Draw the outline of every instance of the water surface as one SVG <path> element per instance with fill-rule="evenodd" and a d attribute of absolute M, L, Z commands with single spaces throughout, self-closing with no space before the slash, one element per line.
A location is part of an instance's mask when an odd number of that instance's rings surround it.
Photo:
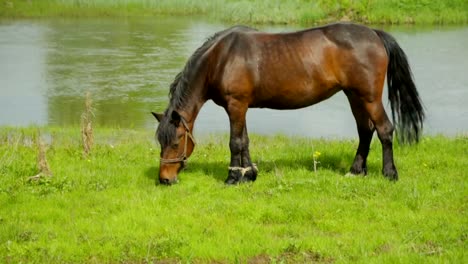
<path fill-rule="evenodd" d="M 67 126 L 79 124 L 84 105 L 84 98 L 87 91 L 91 92 L 95 108 L 95 124 L 112 127 L 153 129 L 157 124 L 149 111 L 163 111 L 167 106 L 169 85 L 192 53 L 210 35 L 229 26 L 191 18 L 139 19 L 88 19 L 0 20 L 0 125 L 26 126 L 31 124 Z M 451 135 L 468 132 L 468 73 L 468 51 L 465 45 L 468 41 L 468 27 L 440 27 L 422 28 L 406 27 L 384 28 L 394 35 L 409 57 L 418 88 L 427 110 L 427 120 L 424 133 Z M 248 113 L 248 126 L 250 132 L 265 134 L 281 133 L 317 137 L 357 137 L 356 127 L 347 100 L 341 92 L 330 99 L 319 104 L 300 110 L 283 111 L 263 109 L 251 109 Z M 196 123 L 196 134 L 230 131 L 227 116 L 222 108 L 209 101 L 202 109 Z M 295 30 L 300 27 L 286 27 L 262 26 L 261 30 L 272 32 Z"/>

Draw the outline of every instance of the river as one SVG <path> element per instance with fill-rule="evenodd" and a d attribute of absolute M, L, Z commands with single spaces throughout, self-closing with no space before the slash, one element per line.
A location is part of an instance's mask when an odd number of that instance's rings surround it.
<path fill-rule="evenodd" d="M 0 20 L 0 125 L 16 126 L 43 125 L 66 126 L 79 124 L 86 92 L 90 91 L 94 104 L 95 125 L 120 128 L 154 129 L 157 125 L 149 111 L 162 111 L 167 107 L 169 85 L 192 53 L 210 35 L 231 25 L 194 18 L 151 18 L 125 19 L 52 19 L 30 20 Z M 451 136 L 468 132 L 468 26 L 448 27 L 424 27 L 402 26 L 382 28 L 394 36 L 407 54 L 412 68 L 418 89 L 427 111 L 425 134 L 442 134 Z M 247 116 L 249 131 L 258 134 L 281 134 L 331 138 L 348 138 L 357 137 L 354 120 L 344 93 L 339 93 L 328 100 L 304 109 L 287 111 L 263 109 L 250 109 Z M 195 125 L 196 135 L 230 131 L 226 112 L 209 101 L 202 109 Z M 276 32 L 298 30 L 300 26 L 257 26 L 261 31 Z M 383 99 L 388 106 L 386 91 Z"/>

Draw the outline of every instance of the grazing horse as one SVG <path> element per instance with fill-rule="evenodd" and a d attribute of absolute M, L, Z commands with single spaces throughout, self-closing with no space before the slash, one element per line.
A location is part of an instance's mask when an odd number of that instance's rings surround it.
<path fill-rule="evenodd" d="M 349 173 L 356 174 L 367 174 L 366 162 L 372 137 L 375 130 L 382 145 L 383 159 L 383 175 L 391 180 L 398 180 L 398 174 L 394 163 L 392 141 L 394 128 L 384 109 L 382 98 L 385 76 L 387 77 L 388 94 L 394 123 L 400 140 L 405 143 L 417 142 L 421 134 L 424 117 L 423 106 L 416 89 L 406 55 L 391 35 L 382 31 L 355 24 L 337 23 L 290 33 L 268 34 L 243 26 L 236 26 L 215 34 L 196 50 L 170 86 L 168 107 L 163 114 L 152 113 L 159 122 L 156 135 L 161 146 L 159 180 L 163 185 L 177 182 L 178 173 L 183 169 L 195 146 L 192 130 L 200 109 L 207 100 L 212 100 L 227 111 L 230 123 L 230 146 L 231 157 L 226 184 L 234 184 L 245 181 L 256 181 L 258 169 L 251 161 L 249 150 L 249 141 L 246 123 L 246 113 L 249 108 L 295 109 L 306 107 L 326 99 L 342 90 L 347 97 L 357 125 L 359 145 Z"/>

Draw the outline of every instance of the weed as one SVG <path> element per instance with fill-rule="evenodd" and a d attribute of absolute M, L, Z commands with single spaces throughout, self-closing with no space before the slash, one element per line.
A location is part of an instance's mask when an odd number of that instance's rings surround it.
<path fill-rule="evenodd" d="M 30 177 L 29 176 L 29 180 L 34 181 L 40 180 L 43 177 L 52 177 L 52 172 L 49 166 L 46 156 L 46 146 L 42 138 L 39 129 L 35 137 L 36 139 L 37 153 L 38 151 L 37 158 L 37 165 L 39 172 L 37 175 Z"/>
<path fill-rule="evenodd" d="M 85 104 L 85 108 L 84 112 L 81 117 L 81 135 L 83 147 L 83 154 L 85 158 L 89 155 L 92 147 L 94 143 L 94 139 L 92 123 L 93 112 L 92 101 L 90 92 L 87 92 L 86 95 Z"/>

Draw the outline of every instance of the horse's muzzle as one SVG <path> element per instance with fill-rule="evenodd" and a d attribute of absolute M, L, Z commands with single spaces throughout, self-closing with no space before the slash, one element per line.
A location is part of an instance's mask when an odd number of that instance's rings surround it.
<path fill-rule="evenodd" d="M 174 179 L 163 178 L 159 178 L 159 180 L 160 184 L 166 185 L 170 185 L 175 184 L 179 181 L 178 180 L 176 176 Z"/>

